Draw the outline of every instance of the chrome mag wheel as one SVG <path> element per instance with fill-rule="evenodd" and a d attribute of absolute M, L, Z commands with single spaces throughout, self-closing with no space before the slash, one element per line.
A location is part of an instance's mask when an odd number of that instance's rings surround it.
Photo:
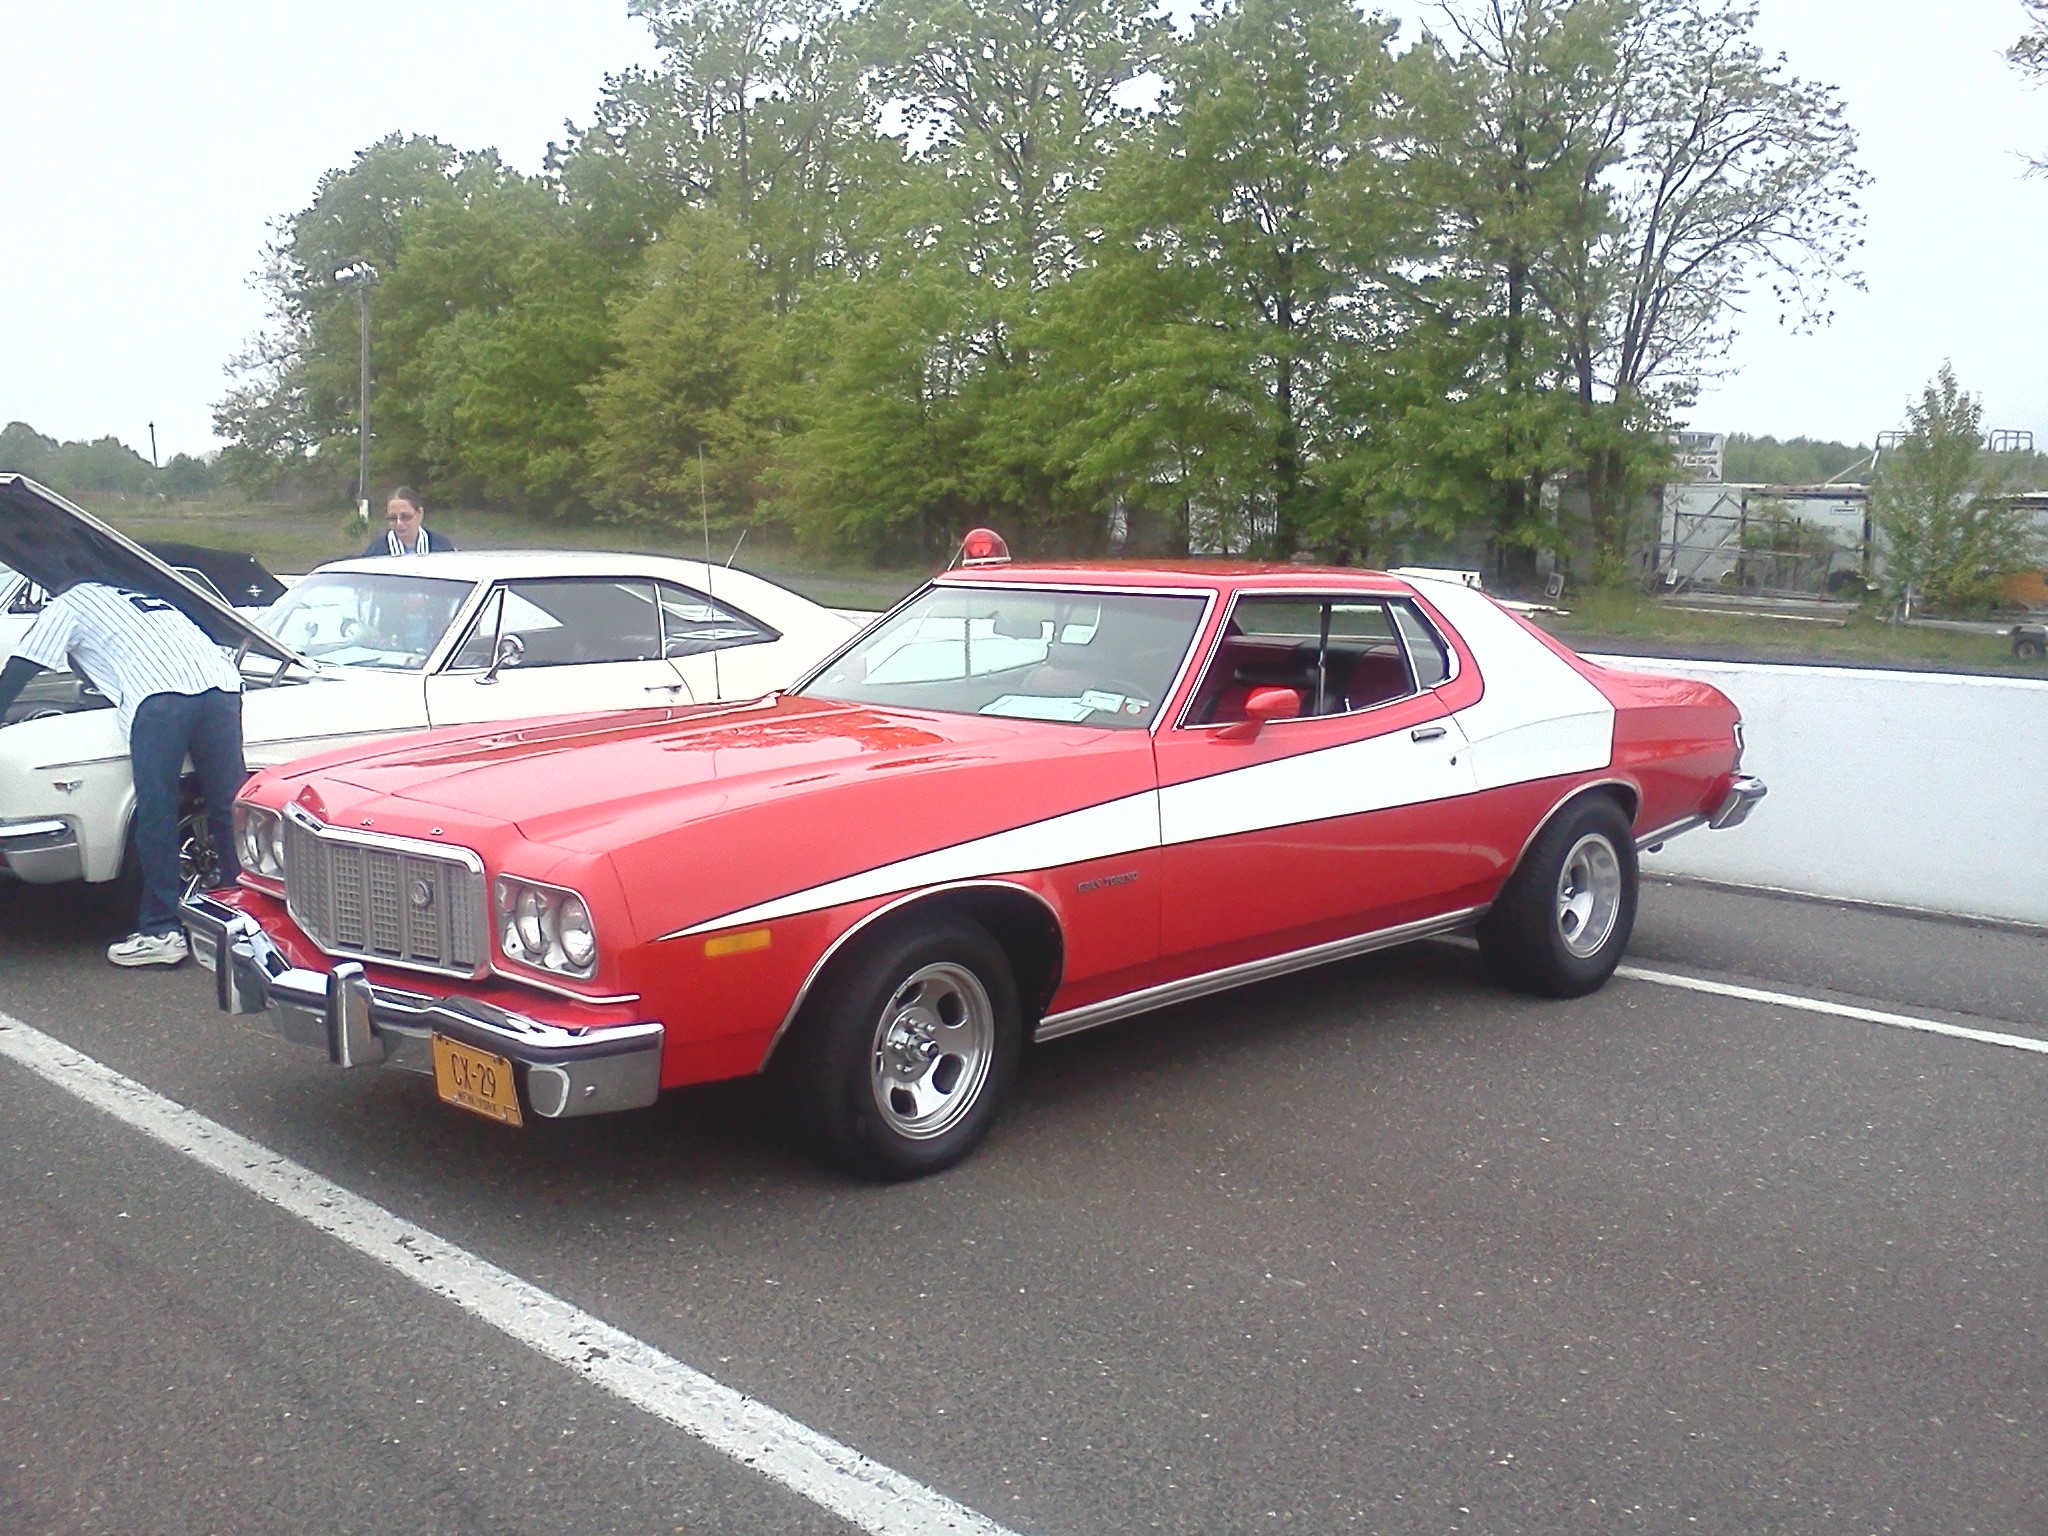
<path fill-rule="evenodd" d="M 943 1136 L 969 1114 L 979 1099 L 995 1058 L 997 1036 L 995 1014 L 988 992 L 973 971 L 953 962 L 936 962 L 914 971 L 893 991 L 876 1024 L 870 1060 L 870 1086 L 876 1106 L 887 1129 L 909 1140 L 924 1141 Z"/>
<path fill-rule="evenodd" d="M 1562 862 L 1556 886 L 1555 917 L 1558 934 L 1567 952 L 1583 960 L 1596 954 L 1612 935 L 1622 904 L 1624 883 L 1620 859 L 1607 837 L 1597 832 L 1581 836 L 1570 848 Z"/>

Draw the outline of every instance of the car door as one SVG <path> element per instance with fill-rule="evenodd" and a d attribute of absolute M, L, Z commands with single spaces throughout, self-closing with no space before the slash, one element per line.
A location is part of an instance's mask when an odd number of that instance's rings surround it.
<path fill-rule="evenodd" d="M 1458 834 L 1459 804 L 1475 787 L 1461 732 L 1432 685 L 1446 676 L 1448 654 L 1418 614 L 1394 597 L 1309 593 L 1240 593 L 1179 719 L 1157 738 L 1164 870 L 1163 976 L 1200 974 L 1409 922 L 1442 909 L 1451 894 L 1483 877 L 1483 860 Z M 1247 697 L 1261 687 L 1295 689 L 1301 713 L 1257 727 L 1244 718 Z"/>
<path fill-rule="evenodd" d="M 628 709 L 693 701 L 687 681 L 662 655 L 661 622 L 655 582 L 649 578 L 561 577 L 499 583 L 486 597 L 448 661 L 427 680 L 427 708 L 433 726 L 564 713 Z"/>

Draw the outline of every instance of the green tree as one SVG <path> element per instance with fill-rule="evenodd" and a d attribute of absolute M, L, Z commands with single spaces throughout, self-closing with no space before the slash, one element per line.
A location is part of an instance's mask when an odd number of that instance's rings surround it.
<path fill-rule="evenodd" d="M 836 261 L 844 242 L 839 226 L 851 207 L 841 194 L 875 163 L 874 103 L 859 90 L 858 69 L 848 52 L 849 19 L 834 7 L 775 0 L 633 0 L 630 9 L 646 21 L 662 54 L 658 68 L 628 72 L 610 81 L 593 120 L 550 157 L 555 174 L 592 235 L 621 250 L 651 245 L 682 207 L 714 210 L 744 231 L 778 308 L 786 308 L 809 278 Z"/>
<path fill-rule="evenodd" d="M 413 208 L 451 198 L 459 155 L 439 140 L 393 134 L 357 154 L 351 166 L 322 176 L 311 204 L 277 224 L 256 283 L 269 300 L 269 324 L 228 366 L 236 382 L 215 410 L 215 431 L 230 444 L 223 456 L 223 471 L 247 487 L 313 482 L 335 492 L 354 479 L 359 375 L 358 307 L 356 297 L 333 280 L 338 269 L 366 260 L 388 277 L 396 266 L 403 219 Z"/>
<path fill-rule="evenodd" d="M 1555 300 L 1557 253 L 1585 245 L 1610 216 L 1605 177 L 1616 161 L 1613 119 L 1626 88 L 1623 40 L 1637 12 L 1631 0 L 1471 0 L 1440 11 L 1443 38 L 1426 38 L 1411 73 L 1418 146 L 1406 169 L 1411 196 L 1441 219 L 1433 259 L 1404 290 L 1415 319 L 1403 342 L 1405 379 L 1387 380 L 1394 398 L 1381 404 L 1390 429 L 1376 435 L 1391 445 L 1395 481 L 1407 483 L 1423 530 L 1448 537 L 1480 515 L 1496 574 L 1514 587 L 1532 579 L 1536 551 L 1564 547 L 1546 488 L 1578 462 L 1584 415 L 1570 405 L 1570 340 Z M 1409 387 L 1409 379 L 1429 379 L 1425 392 Z"/>
<path fill-rule="evenodd" d="M 890 560 L 923 559 L 937 553 L 974 523 L 991 520 L 975 481 L 975 419 L 968 391 L 985 362 L 964 339 L 974 335 L 967 318 L 974 293 L 957 266 L 924 260 L 887 272 L 823 279 L 781 333 L 789 384 L 783 437 L 770 481 L 774 504 L 809 542 Z"/>
<path fill-rule="evenodd" d="M 2007 52 L 2007 58 L 2016 68 L 2036 83 L 2048 80 L 2048 0 L 2020 0 L 2027 19 L 2025 31 Z M 2048 170 L 2048 156 L 2032 157 L 2031 163 L 2036 171 Z"/>
<path fill-rule="evenodd" d="M 2030 512 L 2015 506 L 1985 458 L 1981 401 L 1962 390 L 1946 363 L 1908 414 L 1908 429 L 1898 446 L 1883 455 L 1872 488 L 1870 514 L 1882 541 L 1884 587 L 1908 616 L 1919 607 L 1950 613 L 1984 612 L 1995 602 L 2005 577 L 2038 566 L 2042 554 Z"/>
<path fill-rule="evenodd" d="M 1781 441 L 1771 436 L 1730 435 L 1725 446 L 1723 478 L 1730 483 L 1792 485 L 1822 484 L 1864 466 L 1871 457 L 1870 447 L 1796 437 Z"/>
<path fill-rule="evenodd" d="M 1325 466 L 1342 447 L 1333 391 L 1381 345 L 1381 290 L 1400 210 L 1383 185 L 1392 24 L 1364 20 L 1343 0 L 1244 0 L 1207 12 L 1167 63 L 1171 100 L 1145 139 L 1120 158 L 1095 205 L 1102 220 L 1095 270 L 1077 281 L 1067 328 L 1091 353 L 1079 367 L 1085 408 L 1069 455 L 1130 511 L 1167 511 L 1206 544 L 1287 554 L 1308 541 L 1361 543 L 1359 521 L 1332 503 Z"/>
<path fill-rule="evenodd" d="M 1827 294 L 1838 283 L 1860 284 L 1853 263 L 1863 224 L 1856 198 L 1869 179 L 1856 165 L 1856 141 L 1834 89 L 1793 76 L 1754 42 L 1755 6 L 1736 0 L 1639 0 L 1616 41 L 1599 181 L 1608 216 L 1576 226 L 1580 237 L 1562 241 L 1548 278 L 1549 300 L 1569 340 L 1571 375 L 1589 427 L 1580 453 L 1591 505 L 1596 561 L 1612 572 L 1623 567 L 1634 531 L 1630 512 L 1644 484 L 1663 469 L 1656 433 L 1699 376 L 1724 357 L 1738 315 L 1760 290 L 1795 328 L 1827 323 Z"/>
<path fill-rule="evenodd" d="M 1023 295 L 1038 290 L 1072 265 L 1074 247 L 1065 216 L 1071 195 L 1092 185 L 1115 145 L 1126 135 L 1136 114 L 1119 104 L 1119 93 L 1154 67 L 1168 29 L 1151 0 L 935 0 L 877 0 L 863 19 L 862 48 L 876 98 L 897 103 L 911 138 L 961 189 L 967 220 L 954 236 L 986 280 Z"/>
<path fill-rule="evenodd" d="M 612 357 L 607 305 L 621 278 L 545 179 L 520 175 L 487 153 L 465 157 L 449 198 L 420 206 L 405 216 L 395 266 L 377 298 L 380 405 L 373 407 L 383 468 L 445 496 L 466 496 L 492 504 L 559 512 L 578 508 L 588 445 L 596 429 L 582 391 Z"/>
<path fill-rule="evenodd" d="M 650 248 L 639 286 L 617 304 L 613 334 L 617 360 L 585 389 L 598 432 L 591 451 L 590 477 L 594 497 L 603 507 L 640 516 L 671 515 L 694 521 L 701 491 L 713 499 L 721 523 L 751 510 L 768 428 L 749 411 L 758 400 L 765 355 L 772 342 L 771 282 L 756 269 L 744 231 L 717 213 L 687 210 L 673 218 L 663 239 Z"/>

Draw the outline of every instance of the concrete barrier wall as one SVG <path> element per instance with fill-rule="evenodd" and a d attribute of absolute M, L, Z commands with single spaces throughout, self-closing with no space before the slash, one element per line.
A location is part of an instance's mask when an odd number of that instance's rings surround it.
<path fill-rule="evenodd" d="M 1770 794 L 1742 828 L 1688 833 L 1643 860 L 1645 871 L 1692 875 L 1733 883 L 1903 905 L 1950 913 L 2048 924 L 2048 681 L 1838 668 L 1597 657 L 1612 666 L 1698 678 L 1723 689 L 1743 712 L 1748 745 L 1744 766 L 1767 781 Z"/>

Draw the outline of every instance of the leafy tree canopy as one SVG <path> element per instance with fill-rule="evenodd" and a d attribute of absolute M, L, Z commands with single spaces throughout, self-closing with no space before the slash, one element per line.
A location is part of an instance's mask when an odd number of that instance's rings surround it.
<path fill-rule="evenodd" d="M 1462 550 L 1515 577 L 1544 549 L 1616 576 L 1639 543 L 1631 509 L 1668 464 L 1664 432 L 1748 311 L 1823 324 L 1830 289 L 1853 280 L 1862 178 L 1838 100 L 1759 49 L 1746 0 L 1447 0 L 1414 47 L 1346 0 L 1210 0 L 1175 30 L 1149 0 L 631 0 L 658 45 L 654 64 L 616 76 L 535 177 L 431 139 L 389 136 L 322 178 L 308 207 L 279 221 L 261 280 L 273 310 L 218 409 L 225 470 L 245 482 L 346 494 L 356 470 L 360 300 L 334 273 L 371 263 L 372 473 L 468 501 L 573 516 L 775 518 L 823 546 L 931 553 L 973 521 L 1001 522 L 1019 551 L 1240 550 L 1391 560 L 1411 549 Z"/>
<path fill-rule="evenodd" d="M 1870 515 L 1883 541 L 1885 587 L 1906 614 L 1922 607 L 1953 613 L 1986 612 L 1996 601 L 2007 577 L 2039 566 L 2044 556 L 2030 511 L 2016 506 L 2005 490 L 2000 469 L 1985 455 L 1981 402 L 1964 391 L 1946 363 L 1908 412 L 1908 427 L 1897 447 L 1883 453 L 1872 489 Z"/>

